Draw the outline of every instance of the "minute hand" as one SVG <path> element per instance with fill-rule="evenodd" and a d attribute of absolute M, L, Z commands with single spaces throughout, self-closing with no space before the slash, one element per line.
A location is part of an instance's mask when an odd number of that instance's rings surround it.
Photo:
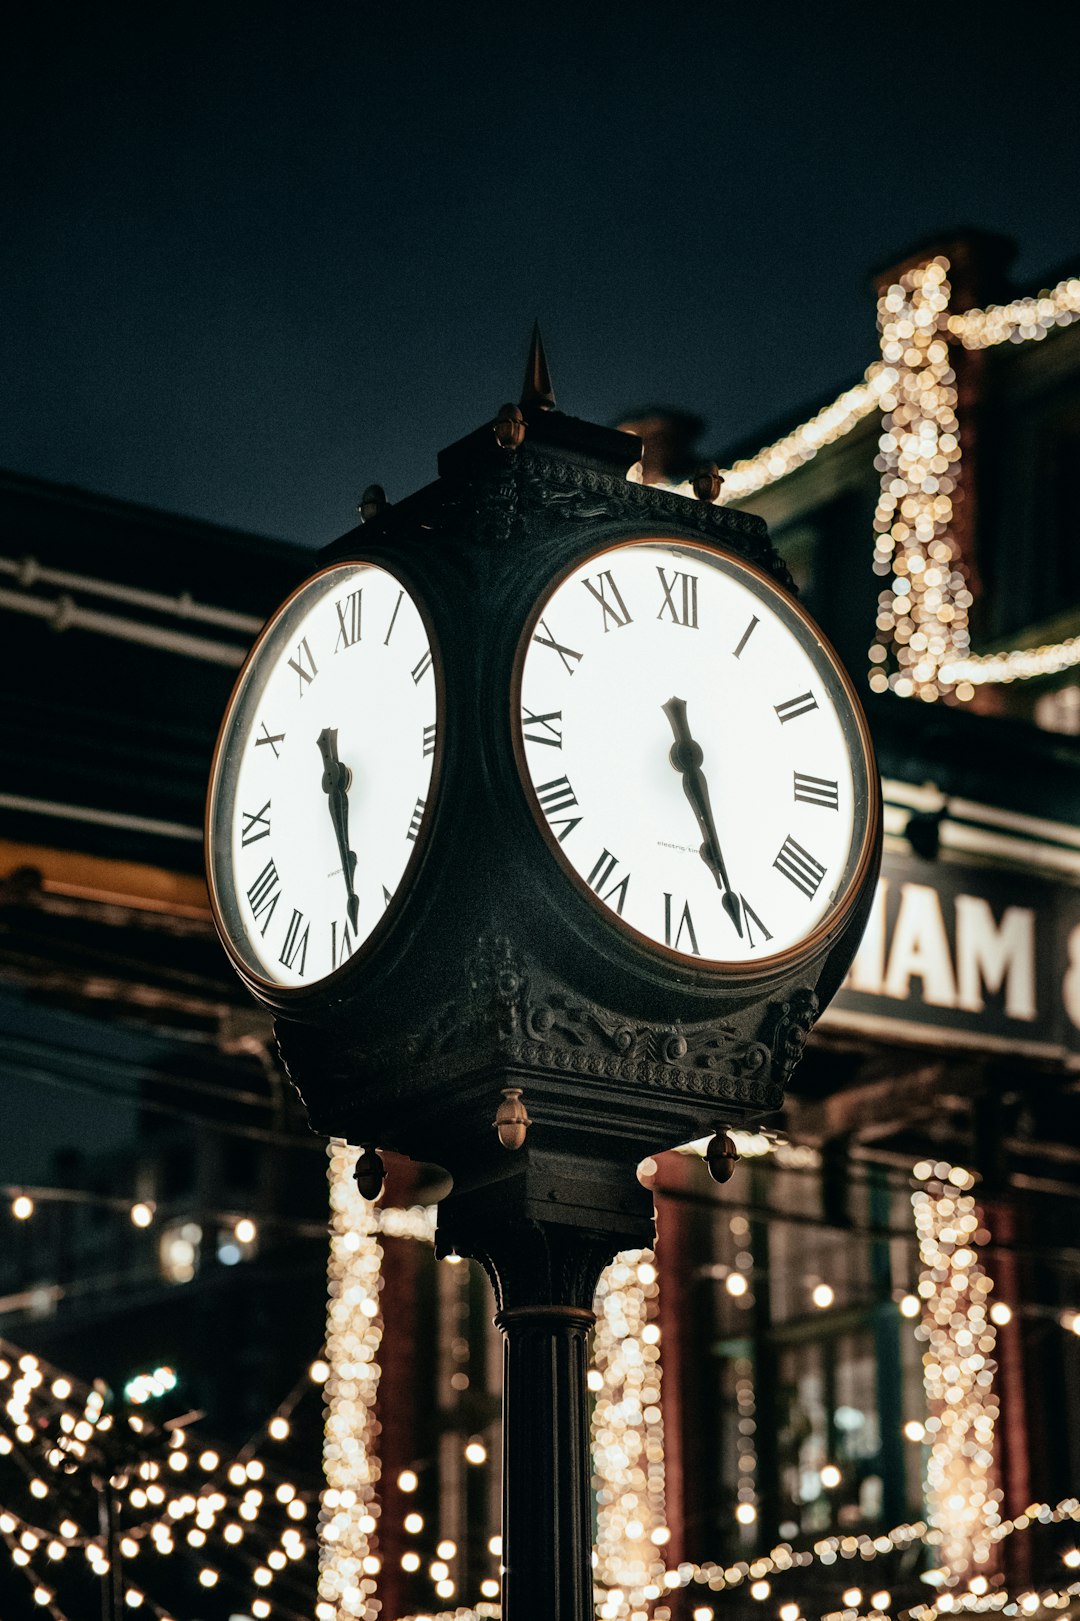
<path fill-rule="evenodd" d="M 708 784 L 702 769 L 703 751 L 690 732 L 684 699 L 674 697 L 662 706 L 672 728 L 675 741 L 669 753 L 670 764 L 681 774 L 683 789 L 693 811 L 703 838 L 699 854 L 713 875 L 722 893 L 722 905 L 738 933 L 742 937 L 740 901 L 732 889 L 721 850 L 712 810 Z"/>
<path fill-rule="evenodd" d="M 358 926 L 359 899 L 355 892 L 354 880 L 357 858 L 349 846 L 347 785 L 351 776 L 348 767 L 340 762 L 337 752 L 337 730 L 325 728 L 316 741 L 325 766 L 321 785 L 328 796 L 328 805 L 338 847 L 348 898 L 348 913 L 354 932 Z"/>

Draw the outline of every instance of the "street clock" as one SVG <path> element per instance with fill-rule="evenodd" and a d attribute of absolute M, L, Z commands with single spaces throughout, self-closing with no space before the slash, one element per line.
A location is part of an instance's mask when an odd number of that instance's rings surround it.
<path fill-rule="evenodd" d="M 492 1281 L 504 1335 L 504 1621 L 592 1621 L 586 1349 L 595 1279 L 617 1250 L 653 1244 L 652 1198 L 634 1173 L 645 1155 L 712 1135 L 716 1174 L 731 1174 L 725 1130 L 774 1113 L 817 1017 L 843 981 L 869 913 L 881 851 L 880 787 L 865 723 L 847 674 L 803 608 L 760 518 L 719 506 L 716 471 L 696 481 L 697 501 L 629 480 L 641 441 L 557 412 L 537 340 L 522 401 L 440 454 L 438 480 L 395 506 L 369 489 L 361 526 L 325 550 L 316 571 L 272 617 L 240 674 L 215 751 L 207 815 L 207 870 L 216 924 L 235 968 L 275 1018 L 278 1047 L 316 1131 L 362 1146 L 361 1187 L 378 1192 L 380 1147 L 445 1167 L 454 1189 L 439 1207 L 437 1250 L 480 1259 Z"/>

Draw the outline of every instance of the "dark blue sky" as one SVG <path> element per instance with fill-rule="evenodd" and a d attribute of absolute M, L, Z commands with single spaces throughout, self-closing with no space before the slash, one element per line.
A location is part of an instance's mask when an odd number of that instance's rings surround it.
<path fill-rule="evenodd" d="M 874 352 L 873 302 L 865 272 L 934 230 L 965 222 L 1017 236 L 1019 280 L 1080 266 L 1079 12 L 1025 13 L 1022 32 L 1003 11 L 772 5 L 421 5 L 261 1 L 128 6 L 40 5 L 9 53 L 3 102 L 10 205 L 0 244 L 0 465 L 280 536 L 320 543 L 352 524 L 358 490 L 378 478 L 394 500 L 433 476 L 435 452 L 517 394 L 531 320 L 540 315 L 561 407 L 600 421 L 658 399 L 701 413 L 718 448 L 829 394 L 860 371 Z"/>

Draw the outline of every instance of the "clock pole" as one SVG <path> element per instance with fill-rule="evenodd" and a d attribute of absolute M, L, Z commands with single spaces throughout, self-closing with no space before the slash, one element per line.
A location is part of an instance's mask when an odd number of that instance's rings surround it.
<path fill-rule="evenodd" d="M 591 1452 L 587 1380 L 594 1293 L 602 1270 L 622 1248 L 652 1248 L 654 1237 L 652 1195 L 638 1183 L 632 1166 L 588 1164 L 578 1157 L 526 1154 L 520 1171 L 451 1195 L 440 1207 L 436 1245 L 439 1255 L 462 1254 L 480 1261 L 491 1281 L 498 1309 L 495 1321 L 503 1337 L 503 1621 L 593 1621 Z"/>

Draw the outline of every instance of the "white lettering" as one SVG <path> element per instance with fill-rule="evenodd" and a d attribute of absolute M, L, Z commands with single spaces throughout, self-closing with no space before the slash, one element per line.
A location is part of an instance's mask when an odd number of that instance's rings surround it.
<path fill-rule="evenodd" d="M 968 1012 L 980 1012 L 984 1009 L 983 986 L 990 995 L 1005 987 L 1004 1011 L 1008 1017 L 1033 1021 L 1036 1017 L 1034 912 L 1029 908 L 1009 906 L 997 926 L 989 903 L 982 897 L 959 895 L 956 899 L 956 957 L 959 1007 Z"/>
<path fill-rule="evenodd" d="M 878 880 L 874 899 L 864 934 L 856 955 L 851 964 L 844 988 L 874 995 L 881 995 L 885 966 L 886 926 L 886 908 L 889 880 L 883 877 Z"/>
<path fill-rule="evenodd" d="M 946 933 L 937 892 L 930 886 L 904 883 L 901 890 L 900 908 L 894 932 L 887 973 L 882 990 L 883 995 L 899 1000 L 907 1000 L 911 977 L 920 977 L 923 985 L 923 1001 L 929 1005 L 950 1008 L 956 1006 L 956 987 Z"/>

